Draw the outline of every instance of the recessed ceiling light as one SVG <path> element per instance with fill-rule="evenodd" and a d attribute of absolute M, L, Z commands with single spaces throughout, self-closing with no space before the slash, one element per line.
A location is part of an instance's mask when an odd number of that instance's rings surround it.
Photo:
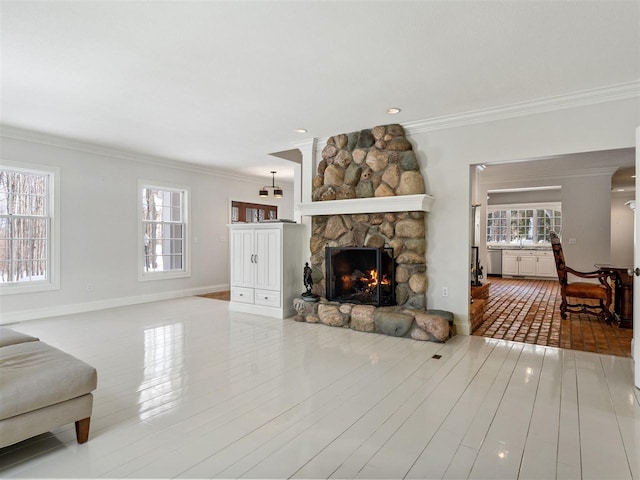
<path fill-rule="evenodd" d="M 388 114 L 396 114 L 400 112 L 401 110 L 400 108 L 392 107 L 390 108 L 388 108 L 387 111 Z"/>
<path fill-rule="evenodd" d="M 302 134 L 307 133 L 307 130 L 302 128 L 299 128 L 294 130 L 295 133 Z"/>

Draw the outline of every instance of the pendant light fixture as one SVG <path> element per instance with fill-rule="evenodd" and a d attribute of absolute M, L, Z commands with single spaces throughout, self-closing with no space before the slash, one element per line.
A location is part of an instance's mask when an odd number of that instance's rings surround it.
<path fill-rule="evenodd" d="M 275 175 L 276 171 L 271 171 L 272 177 L 272 185 L 268 187 L 268 185 L 259 190 L 259 197 L 268 197 L 268 189 L 273 189 L 273 196 L 276 198 L 283 198 L 283 191 L 280 187 L 275 185 Z"/>

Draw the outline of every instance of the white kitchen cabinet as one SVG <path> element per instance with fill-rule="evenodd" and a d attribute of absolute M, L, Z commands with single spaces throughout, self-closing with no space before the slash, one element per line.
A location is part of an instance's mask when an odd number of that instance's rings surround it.
<path fill-rule="evenodd" d="M 547 277 L 551 277 L 555 276 L 555 265 L 552 252 L 547 251 L 519 249 L 521 250 L 502 250 L 502 276 Z"/>
<path fill-rule="evenodd" d="M 541 277 L 548 277 L 553 278 L 557 276 L 557 272 L 553 252 L 549 251 L 543 251 L 537 253 L 536 258 L 536 276 Z"/>
<path fill-rule="evenodd" d="M 295 314 L 293 307 L 293 299 L 304 291 L 302 258 L 303 226 L 299 224 L 270 222 L 263 224 L 230 224 L 230 279 L 231 295 L 230 310 L 253 313 L 278 318 L 286 318 Z"/>
<path fill-rule="evenodd" d="M 518 265 L 519 265 L 518 261 L 518 257 L 515 255 L 509 255 L 508 252 L 503 250 L 502 253 L 502 276 L 511 276 L 519 274 Z"/>

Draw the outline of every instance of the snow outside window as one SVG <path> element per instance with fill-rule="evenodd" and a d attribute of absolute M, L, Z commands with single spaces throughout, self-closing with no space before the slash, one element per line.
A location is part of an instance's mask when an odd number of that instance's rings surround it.
<path fill-rule="evenodd" d="M 188 190 L 183 188 L 176 188 L 148 185 L 142 185 L 140 190 L 142 203 L 141 228 L 142 235 L 140 247 L 141 255 L 141 279 L 155 279 L 165 277 L 169 278 L 189 275 L 187 251 Z"/>
<path fill-rule="evenodd" d="M 57 273 L 53 275 L 53 265 L 58 262 L 52 262 L 54 217 L 53 184 L 54 172 L 0 166 L 0 293 L 17 293 L 57 288 Z"/>

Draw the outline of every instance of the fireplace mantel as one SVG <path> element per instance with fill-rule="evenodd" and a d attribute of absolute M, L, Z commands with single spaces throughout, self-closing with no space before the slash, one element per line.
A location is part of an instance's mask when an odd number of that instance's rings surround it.
<path fill-rule="evenodd" d="M 423 194 L 417 194 L 415 195 L 403 195 L 382 197 L 321 201 L 296 204 L 294 210 L 305 216 L 325 215 L 348 214 L 371 213 L 413 211 L 419 211 L 430 212 L 431 206 L 434 199 L 431 195 Z"/>

